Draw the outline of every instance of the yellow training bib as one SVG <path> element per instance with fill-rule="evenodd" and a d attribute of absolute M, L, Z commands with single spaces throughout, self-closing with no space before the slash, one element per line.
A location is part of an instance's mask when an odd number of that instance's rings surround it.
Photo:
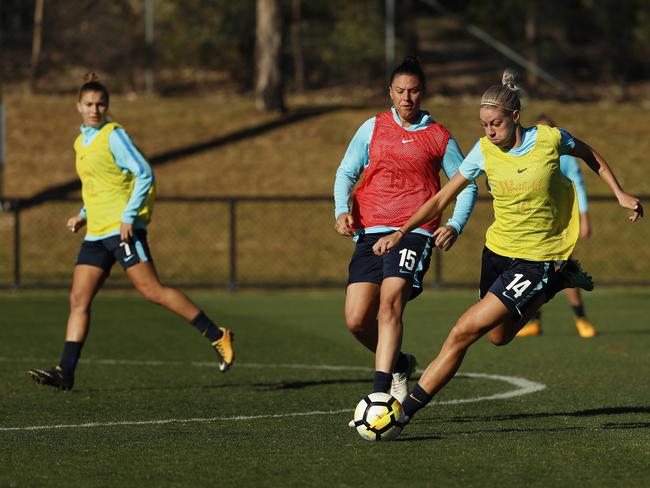
<path fill-rule="evenodd" d="M 76 154 L 76 169 L 82 183 L 82 196 L 87 213 L 87 236 L 101 236 L 120 229 L 122 214 L 129 200 L 135 181 L 134 175 L 129 172 L 122 171 L 117 165 L 110 150 L 109 137 L 114 128 L 120 127 L 117 123 L 111 122 L 104 125 L 88 146 L 83 145 L 83 137 L 80 133 L 74 144 Z M 150 221 L 154 197 L 154 186 L 152 186 L 145 202 L 134 222 L 146 224 Z"/>
<path fill-rule="evenodd" d="M 516 156 L 503 151 L 484 137 L 480 139 L 480 146 L 484 159 L 485 171 L 492 192 L 495 221 L 486 232 L 486 246 L 495 253 L 508 257 L 540 261 L 563 260 L 569 257 L 577 242 L 579 231 L 578 207 L 572 182 L 560 172 L 559 149 L 561 135 L 558 129 L 539 125 L 535 146 L 528 154 Z"/>

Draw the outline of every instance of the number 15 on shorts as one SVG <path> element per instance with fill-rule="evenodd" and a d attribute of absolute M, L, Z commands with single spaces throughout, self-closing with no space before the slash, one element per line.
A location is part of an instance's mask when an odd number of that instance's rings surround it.
<path fill-rule="evenodd" d="M 417 251 L 411 250 L 405 248 L 399 251 L 400 259 L 399 266 L 409 271 L 413 271 L 415 267 L 416 263 Z"/>

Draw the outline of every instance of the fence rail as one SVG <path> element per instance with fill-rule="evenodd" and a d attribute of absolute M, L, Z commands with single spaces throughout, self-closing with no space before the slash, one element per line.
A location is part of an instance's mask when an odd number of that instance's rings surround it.
<path fill-rule="evenodd" d="M 333 204 L 330 196 L 284 196 L 272 197 L 230 196 L 226 197 L 161 197 L 157 199 L 154 220 L 149 229 L 149 239 L 156 266 L 164 282 L 175 286 L 238 289 L 243 288 L 324 287 L 343 287 L 347 276 L 347 266 L 353 247 L 351 240 L 340 236 L 333 230 Z M 0 214 L 0 288 L 66 288 L 70 285 L 71 272 L 82 237 L 65 231 L 65 220 L 79 211 L 81 203 L 78 198 L 58 198 L 35 205 L 24 205 L 22 200 L 4 200 Z M 633 225 L 626 222 L 624 213 L 612 197 L 590 196 L 590 211 L 594 233 L 593 238 L 578 243 L 577 254 L 599 284 L 650 286 L 650 233 L 645 222 Z M 491 197 L 481 196 L 468 225 L 450 253 L 435 251 L 425 285 L 437 287 L 477 287 L 480 270 L 480 256 L 486 228 L 492 221 Z M 129 286 L 125 276 L 115 268 L 107 286 L 120 288 Z"/>

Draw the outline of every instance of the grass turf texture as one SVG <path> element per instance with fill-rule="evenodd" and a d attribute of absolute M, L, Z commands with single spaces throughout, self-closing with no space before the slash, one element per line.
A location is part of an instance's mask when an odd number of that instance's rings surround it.
<path fill-rule="evenodd" d="M 25 372 L 28 367 L 54 365 L 60 354 L 67 306 L 65 293 L 1 293 L 0 306 L 3 311 L 3 338 L 0 347 L 0 486 L 366 486 L 389 483 L 416 486 L 641 486 L 648 483 L 650 408 L 650 328 L 648 320 L 649 291 L 598 290 L 586 297 L 587 308 L 600 333 L 594 340 L 579 339 L 565 297 L 558 297 L 544 309 L 544 336 L 516 340 L 506 348 L 496 348 L 483 339 L 471 349 L 460 372 L 516 376 L 547 385 L 545 390 L 505 400 L 434 406 L 423 410 L 395 442 L 374 444 L 364 441 L 346 425 L 358 400 L 371 387 L 372 356 L 354 341 L 342 324 L 342 292 L 209 294 L 194 292 L 192 296 L 213 317 L 236 330 L 237 364 L 229 374 L 218 374 L 209 345 L 197 332 L 169 313 L 127 293 L 101 293 L 96 302 L 90 339 L 84 350 L 73 391 L 63 393 L 31 383 Z M 412 303 L 407 310 L 404 349 L 417 355 L 421 368 L 431 359 L 458 314 L 476 299 L 473 292 L 431 291 Z M 488 395 L 513 389 L 504 383 L 459 376 L 435 400 L 442 401 Z M 207 418 L 222 420 L 9 431 L 8 427 Z M 331 370 L 271 365 L 346 365 L 369 369 Z M 289 413 L 339 410 L 343 413 L 281 417 Z M 232 416 L 268 416 L 235 420 Z M 147 365 L 127 361 L 153 361 Z"/>

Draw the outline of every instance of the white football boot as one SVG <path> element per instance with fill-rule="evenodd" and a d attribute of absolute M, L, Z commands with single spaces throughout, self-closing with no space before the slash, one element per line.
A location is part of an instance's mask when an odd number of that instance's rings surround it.
<path fill-rule="evenodd" d="M 408 361 L 408 366 L 405 372 L 401 373 L 393 373 L 391 386 L 390 395 L 397 399 L 401 403 L 408 397 L 409 389 L 408 381 L 416 370 L 417 362 L 415 357 L 410 354 L 405 354 Z"/>

